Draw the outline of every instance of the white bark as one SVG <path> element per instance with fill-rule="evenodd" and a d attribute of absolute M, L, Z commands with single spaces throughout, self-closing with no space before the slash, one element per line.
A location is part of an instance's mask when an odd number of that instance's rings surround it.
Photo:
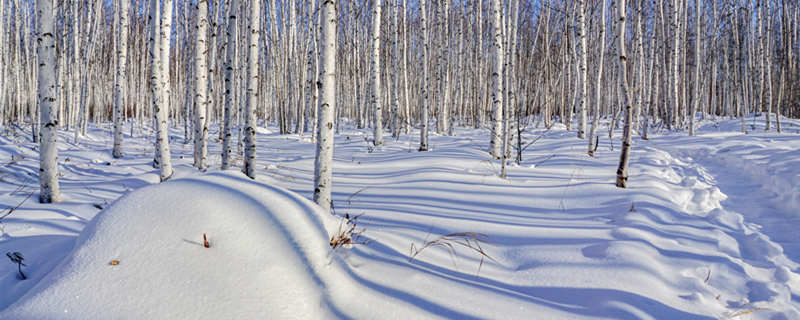
<path fill-rule="evenodd" d="M 128 18 L 130 1 L 126 0 L 120 0 L 119 12 L 114 12 L 119 20 L 118 29 L 119 35 L 117 49 L 117 67 L 114 88 L 114 138 L 112 155 L 115 159 L 123 157 L 122 146 L 123 137 L 122 136 L 122 128 L 124 120 L 124 108 L 127 97 L 127 66 L 129 17 Z"/>
<path fill-rule="evenodd" d="M 406 134 L 410 134 L 411 124 L 411 120 L 412 116 L 410 107 L 409 96 L 408 73 L 408 44 L 407 46 L 408 38 L 408 28 L 409 26 L 407 22 L 407 0 L 403 0 L 403 12 L 402 16 L 403 32 L 403 68 L 404 90 L 404 99 L 405 129 Z"/>
<path fill-rule="evenodd" d="M 423 72 L 421 99 L 422 100 L 420 114 L 421 127 L 420 134 L 420 144 L 419 151 L 423 152 L 428 150 L 428 136 L 429 122 L 428 118 L 429 106 L 428 107 L 429 99 L 428 95 L 429 91 L 428 86 L 430 82 L 428 66 L 429 52 L 429 44 L 427 23 L 426 0 L 420 0 L 421 20 L 423 51 L 422 57 L 423 67 Z"/>
<path fill-rule="evenodd" d="M 41 136 L 40 149 L 40 172 L 39 176 L 40 186 L 40 203 L 47 203 L 58 202 L 60 197 L 57 159 L 58 155 L 57 144 L 57 130 L 58 122 L 54 108 L 56 104 L 55 70 L 56 64 L 55 53 L 55 36 L 53 0 L 38 0 L 36 9 L 38 26 L 37 35 L 38 67 L 38 101 L 40 113 Z"/>
<path fill-rule="evenodd" d="M 580 47 L 578 51 L 578 65 L 580 82 L 579 93 L 579 103 L 580 121 L 577 134 L 578 138 L 583 139 L 585 138 L 585 132 L 587 124 L 587 110 L 586 112 L 588 83 L 587 79 L 588 75 L 587 68 L 587 54 L 586 19 L 585 15 L 586 9 L 586 0 L 578 0 L 577 10 L 578 12 L 578 35 Z M 605 23 L 605 21 L 600 21 L 601 25 Z"/>
<path fill-rule="evenodd" d="M 475 120 L 475 128 L 478 129 L 484 126 L 485 118 L 485 113 L 483 78 L 483 67 L 484 63 L 480 60 L 483 52 L 483 0 L 476 1 L 477 13 L 477 32 L 476 30 L 477 43 L 475 55 L 475 63 L 477 71 L 477 76 L 475 80 L 476 83 L 475 88 L 477 101 L 475 107 L 477 115 Z"/>
<path fill-rule="evenodd" d="M 295 132 L 299 131 L 299 127 L 297 117 L 299 102 L 297 93 L 300 91 L 293 89 L 298 87 L 297 83 L 301 83 L 300 78 L 296 73 L 295 68 L 300 59 L 296 58 L 296 41 L 297 29 L 296 8 L 297 0 L 288 2 L 288 19 L 286 19 L 288 24 L 288 35 L 286 45 L 286 84 L 287 84 L 285 94 L 289 103 L 286 112 L 286 124 L 285 133 L 289 132 L 292 121 L 295 121 Z"/>
<path fill-rule="evenodd" d="M 157 136 L 156 140 L 157 158 L 157 162 L 160 169 L 159 177 L 162 182 L 168 180 L 173 174 L 169 144 L 168 129 L 168 114 L 170 103 L 170 80 L 169 67 L 170 61 L 169 56 L 171 28 L 173 5 L 172 0 L 162 0 L 163 8 L 158 8 L 161 6 L 156 5 L 161 15 L 160 23 L 157 27 L 158 35 L 158 44 L 155 53 L 153 66 L 154 70 L 153 82 L 155 94 L 153 99 L 155 108 L 155 117 L 157 125 Z M 152 0 L 157 2 L 160 0 Z"/>
<path fill-rule="evenodd" d="M 228 18 L 226 24 L 226 54 L 224 80 L 224 108 L 222 134 L 222 150 L 221 169 L 225 170 L 230 167 L 230 160 L 232 151 L 231 142 L 232 137 L 231 128 L 231 123 L 232 113 L 235 108 L 234 95 L 234 69 L 236 68 L 235 59 L 236 34 L 237 26 L 238 0 L 228 0 L 228 5 L 226 6 L 228 13 Z"/>
<path fill-rule="evenodd" d="M 316 83 L 319 65 L 317 57 L 318 45 L 319 40 L 317 35 L 318 19 L 319 16 L 318 11 L 317 0 L 310 0 L 310 19 L 313 19 L 314 23 L 309 23 L 308 32 L 307 64 L 306 77 L 306 84 L 305 119 L 305 123 L 302 124 L 302 128 L 298 134 L 302 135 L 305 130 L 310 130 L 312 126 L 311 122 L 314 116 L 314 111 L 318 102 L 318 90 Z M 316 136 L 312 133 L 312 140 Z"/>
<path fill-rule="evenodd" d="M 221 104 L 222 95 L 220 95 L 221 87 L 218 78 L 219 67 L 220 63 L 217 61 L 218 57 L 218 31 L 219 33 L 218 22 L 224 17 L 224 13 L 221 9 L 221 1 L 217 0 L 209 0 L 210 6 L 214 11 L 210 13 L 211 20 L 209 26 L 211 33 L 211 40 L 208 48 L 210 52 L 208 76 L 208 95 L 209 93 L 206 116 L 205 126 L 207 130 L 212 118 L 214 117 L 216 111 Z"/>
<path fill-rule="evenodd" d="M 596 130 L 599 124 L 601 97 L 603 67 L 604 63 L 605 44 L 606 18 L 606 5 L 607 1 L 602 1 L 600 25 L 599 30 L 599 53 L 597 73 L 597 78 L 595 86 L 595 95 L 593 111 L 593 118 L 591 127 L 588 138 L 588 152 L 589 156 L 594 156 L 595 150 L 597 146 L 595 144 L 595 138 Z"/>
<path fill-rule="evenodd" d="M 771 48 L 772 31 L 771 30 L 772 22 L 771 11 L 769 7 L 769 1 L 762 3 L 763 6 L 767 6 L 767 8 L 762 10 L 764 15 L 763 19 L 766 21 L 765 26 L 765 33 L 766 33 L 764 46 L 762 50 L 763 62 L 766 66 L 764 78 L 765 85 L 767 110 L 766 115 L 766 130 L 770 130 L 771 124 L 773 94 L 772 75 L 772 60 L 770 56 Z"/>
<path fill-rule="evenodd" d="M 507 18 L 509 27 L 508 30 L 509 34 L 505 37 L 510 44 L 507 46 L 508 52 L 507 68 L 504 68 L 505 80 L 503 81 L 506 92 L 506 108 L 504 120 L 504 136 L 503 141 L 504 145 L 503 149 L 505 158 L 509 157 L 511 153 L 511 141 L 514 137 L 514 132 L 520 129 L 515 127 L 513 120 L 517 117 L 517 104 L 516 81 L 515 81 L 517 70 L 516 55 L 518 38 L 519 8 L 519 0 L 511 0 L 509 11 L 510 17 Z"/>
<path fill-rule="evenodd" d="M 320 30 L 321 41 L 320 60 L 321 64 L 320 73 L 320 101 L 318 115 L 318 135 L 315 162 L 314 189 L 313 200 L 328 212 L 331 208 L 332 167 L 333 147 L 333 118 L 336 105 L 336 85 L 337 77 L 336 68 L 337 42 L 336 35 L 338 18 L 336 10 L 336 0 L 323 0 L 321 4 L 322 14 Z"/>
<path fill-rule="evenodd" d="M 195 82 L 194 87 L 195 91 L 194 104 L 195 121 L 194 126 L 194 166 L 201 170 L 206 169 L 208 131 L 206 117 L 206 113 L 210 98 L 208 94 L 208 77 L 209 73 L 207 57 L 208 48 L 207 44 L 208 20 L 208 0 L 198 0 L 195 15 L 196 13 L 195 66 Z"/>
<path fill-rule="evenodd" d="M 636 72 L 634 76 L 637 82 L 636 86 L 640 88 L 640 89 L 636 91 L 634 105 L 636 106 L 632 126 L 633 126 L 632 130 L 641 133 L 640 126 L 640 118 L 644 103 L 645 96 L 649 95 L 650 86 L 646 85 L 646 68 L 644 43 L 645 33 L 642 29 L 642 22 L 644 14 L 644 2 L 640 1 L 636 7 L 636 15 L 637 19 L 635 24 L 637 39 L 637 43 L 638 65 L 635 69 Z"/>
<path fill-rule="evenodd" d="M 490 142 L 489 153 L 496 159 L 500 159 L 502 155 L 501 146 L 502 148 L 503 118 L 503 57 L 504 53 L 503 48 L 503 41 L 502 8 L 500 0 L 491 0 L 493 21 L 492 25 L 493 41 L 494 52 L 493 53 L 494 58 L 493 62 L 492 79 L 492 128 L 490 134 Z"/>
<path fill-rule="evenodd" d="M 399 20 L 399 7 L 397 4 L 397 0 L 391 0 L 393 11 L 393 20 L 391 32 L 393 36 L 392 57 L 393 55 L 392 72 L 392 119 L 392 124 L 391 128 L 393 137 L 399 137 L 400 128 L 399 117 L 399 75 L 398 71 L 399 59 Z"/>
<path fill-rule="evenodd" d="M 632 139 L 631 134 L 632 117 L 631 94 L 627 78 L 627 61 L 625 43 L 626 4 L 626 0 L 617 0 L 619 21 L 618 35 L 617 37 L 619 54 L 620 74 L 618 79 L 621 83 L 620 87 L 625 108 L 625 123 L 623 131 L 623 135 L 622 148 L 620 158 L 620 162 L 617 171 L 616 182 L 616 186 L 622 188 L 627 188 L 629 156 Z"/>
<path fill-rule="evenodd" d="M 160 1 L 156 0 L 150 0 L 150 13 L 148 18 L 150 27 L 149 51 L 150 71 L 150 80 L 149 84 L 151 93 L 150 97 L 150 101 L 152 105 L 153 117 L 158 109 L 159 91 L 158 85 L 160 85 L 159 76 L 159 66 L 158 49 L 160 41 L 159 38 L 159 27 L 161 22 Z M 156 143 L 154 150 L 154 155 L 153 168 L 159 168 L 160 158 L 160 149 Z M 158 126 L 158 122 L 156 118 L 152 118 L 154 127 Z M 75 134 L 76 143 L 79 131 L 76 127 Z"/>
<path fill-rule="evenodd" d="M 72 33 L 72 54 L 70 68 L 70 74 L 69 76 L 71 80 L 68 83 L 68 89 L 71 108 L 73 110 L 70 114 L 70 119 L 68 124 L 68 128 L 74 125 L 79 112 L 78 107 L 78 78 L 79 74 L 78 61 L 80 53 L 80 39 L 78 35 L 80 33 L 81 25 L 80 21 L 78 19 L 78 5 L 73 5 L 71 9 L 72 16 L 71 23 L 73 32 Z M 76 141 L 80 131 L 76 129 L 74 132 L 74 140 Z"/>
<path fill-rule="evenodd" d="M 757 26 L 758 38 L 755 40 L 759 43 L 756 44 L 758 52 L 757 54 L 759 74 L 758 85 L 759 92 L 758 97 L 758 111 L 764 111 L 764 104 L 766 101 L 765 94 L 767 94 L 766 81 L 767 76 L 765 72 L 766 68 L 765 61 L 764 30 L 764 24 L 763 20 L 764 16 L 763 12 L 763 8 L 765 4 L 763 0 L 759 0 L 757 3 L 758 9 L 755 13 L 757 16 Z M 766 109 L 765 118 L 765 130 L 767 131 L 771 130 L 770 112 Z"/>
<path fill-rule="evenodd" d="M 58 73 L 57 78 L 57 89 L 58 111 L 57 118 L 59 122 L 59 127 L 64 127 L 67 122 L 65 119 L 66 106 L 65 91 L 66 65 L 66 50 L 67 28 L 60 28 L 56 42 L 58 63 L 57 64 Z M 65 16 L 66 6 L 62 6 L 57 9 L 56 18 L 57 22 L 60 17 L 64 24 L 66 24 L 66 20 Z M 119 31 L 119 17 L 116 13 L 119 9 L 119 6 L 115 6 L 115 16 L 114 20 L 115 26 L 115 31 Z M 2 115 L 5 110 L 2 106 L 2 95 L 0 92 L 0 110 L 0 121 L 2 121 Z M 0 88 L 3 88 L 3 68 L 0 66 Z M 3 8 L 2 0 L 0 0 L 0 17 L 4 17 L 3 12 Z M 3 36 L 4 32 L 0 32 L 0 47 L 3 47 Z M 4 49 L 0 48 L 0 65 L 4 59 L 2 58 Z M 0 18 L 0 29 L 3 29 L 2 22 L 3 18 Z M 116 38 L 115 43 L 120 42 Z M 111 111 L 116 113 L 116 110 Z M 119 47 L 117 45 L 115 49 Z M 115 67 L 119 65 L 117 63 Z"/>
<path fill-rule="evenodd" d="M 247 96 L 244 114 L 245 119 L 244 130 L 244 141 L 245 151 L 243 172 L 253 180 L 256 176 L 256 140 L 255 129 L 256 123 L 255 110 L 257 109 L 258 89 L 259 57 L 258 52 L 260 21 L 260 11 L 261 5 L 259 0 L 250 0 L 249 16 L 249 36 Z"/>
<path fill-rule="evenodd" d="M 380 42 L 381 20 L 381 4 L 382 0 L 374 0 L 373 5 L 372 44 L 372 83 L 371 94 L 375 120 L 374 125 L 374 145 L 378 146 L 383 144 L 382 97 L 381 79 L 380 75 L 381 71 Z"/>
<path fill-rule="evenodd" d="M 700 1 L 695 0 L 696 22 L 695 29 L 695 66 L 696 64 L 695 72 L 694 99 L 689 117 L 690 121 L 689 136 L 695 136 L 695 117 L 700 101 L 700 72 L 701 68 L 700 41 Z"/>
<path fill-rule="evenodd" d="M 449 13 L 449 1 L 441 1 L 438 5 L 439 13 L 436 19 L 439 25 L 438 31 L 439 35 L 438 48 L 437 52 L 438 56 L 436 60 L 437 68 L 437 83 L 435 84 L 438 91 L 436 97 L 438 104 L 437 133 L 444 134 L 448 131 L 448 121 L 450 110 L 450 91 L 448 77 L 449 59 L 444 56 L 449 54 L 450 47 L 449 42 L 449 21 L 448 17 Z"/>
<path fill-rule="evenodd" d="M 782 133 L 782 127 L 780 119 L 781 114 L 780 110 L 782 103 L 784 91 L 785 81 L 784 83 L 785 77 L 785 68 L 781 72 L 779 83 L 779 88 L 777 100 L 778 103 L 776 107 L 776 129 L 778 133 Z"/>
<path fill-rule="evenodd" d="M 0 31 L 0 55 L 0 88 L 6 88 L 6 69 L 9 63 L 6 50 L 5 42 L 6 30 L 9 30 L 5 24 L 6 17 L 5 4 L 6 0 L 0 0 Z M 0 90 L 0 123 L 5 123 L 10 117 L 11 110 L 6 103 L 6 90 Z"/>

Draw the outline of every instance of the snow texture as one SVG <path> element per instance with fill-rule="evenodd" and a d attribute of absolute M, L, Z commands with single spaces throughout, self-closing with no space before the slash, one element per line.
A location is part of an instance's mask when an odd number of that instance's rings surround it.
<path fill-rule="evenodd" d="M 698 120 L 697 136 L 651 129 L 651 140 L 634 139 L 628 190 L 614 187 L 614 174 L 619 154 L 618 129 L 613 146 L 604 134 L 595 158 L 587 157 L 585 143 L 559 125 L 548 131 L 530 124 L 523 135 L 526 141 L 546 135 L 525 151 L 521 164 L 508 167 L 508 179 L 498 179 L 499 164 L 488 155 L 488 130 L 456 130 L 457 136 L 431 136 L 429 152 L 417 152 L 418 134 L 385 141 L 384 146 L 372 147 L 368 131 L 345 126 L 335 138 L 333 201 L 336 215 L 362 215 L 358 220 L 369 243 L 330 251 L 328 240 L 342 222 L 309 201 L 313 183 L 314 146 L 307 137 L 274 134 L 274 129 L 258 131 L 257 180 L 250 180 L 236 170 L 199 172 L 191 167 L 192 146 L 172 142 L 176 169 L 174 180 L 156 185 L 159 173 L 152 168 L 152 132 L 126 138 L 126 159 L 111 159 L 111 129 L 94 127 L 79 144 L 60 143 L 63 203 L 48 206 L 29 199 L 0 222 L 0 251 L 21 251 L 26 258 L 28 280 L 18 280 L 14 263 L 0 264 L 0 319 L 83 318 L 326 318 L 407 319 L 411 318 L 594 319 L 800 319 L 800 236 L 792 227 L 800 224 L 800 134 L 800 121 L 784 119 L 784 133 L 764 132 L 763 115 L 757 121 L 748 117 L 748 134 L 739 134 L 740 120 Z M 0 204 L 13 208 L 36 191 L 37 155 L 25 137 L 4 136 L 0 149 Z M 463 247 L 429 247 L 409 261 L 409 248 L 454 232 L 475 232 L 487 235 L 481 245 L 492 261 Z M 219 168 L 219 144 L 211 143 L 209 168 Z M 212 248 L 202 247 L 202 233 L 207 234 Z M 174 130 L 173 141 L 182 141 L 180 130 Z"/>

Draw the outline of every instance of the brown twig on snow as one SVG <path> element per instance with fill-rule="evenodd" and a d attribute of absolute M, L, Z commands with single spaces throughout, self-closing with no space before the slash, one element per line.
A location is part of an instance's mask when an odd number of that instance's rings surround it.
<path fill-rule="evenodd" d="M 4 218 L 8 216 L 23 205 L 35 192 L 36 191 L 30 191 L 25 198 L 14 207 L 10 207 L 5 210 L 3 211 L 5 212 L 0 213 L 0 222 Z M 20 190 L 23 188 L 20 188 L 16 190 Z"/>
<path fill-rule="evenodd" d="M 743 306 L 739 307 L 740 311 L 733 313 L 727 317 L 731 319 L 745 315 L 750 314 L 756 311 L 769 309 L 764 307 L 759 307 L 753 306 L 751 302 L 750 302 L 745 299 L 746 302 Z M 745 307 L 750 306 L 750 309 Z"/>
<path fill-rule="evenodd" d="M 409 262 L 413 260 L 420 253 L 427 248 L 435 246 L 440 246 L 447 249 L 455 266 L 455 248 L 454 244 L 467 248 L 479 254 L 480 256 L 480 261 L 476 275 L 479 274 L 485 258 L 497 263 L 499 263 L 487 254 L 481 246 L 481 242 L 487 242 L 488 236 L 484 234 L 473 232 L 458 232 L 444 235 L 432 240 L 425 242 L 418 250 L 412 242 L 409 257 Z"/>
<path fill-rule="evenodd" d="M 766 308 L 758 307 L 754 307 L 752 308 L 735 313 L 729 316 L 730 319 L 735 318 L 740 316 L 749 314 L 760 310 L 764 309 Z"/>
<path fill-rule="evenodd" d="M 350 244 L 366 244 L 368 241 L 362 241 L 359 239 L 365 230 L 365 228 L 358 229 L 357 224 L 357 219 L 362 215 L 357 215 L 352 217 L 348 214 L 345 214 L 345 219 L 341 221 L 337 232 L 330 240 L 330 245 L 334 251 L 339 247 Z"/>

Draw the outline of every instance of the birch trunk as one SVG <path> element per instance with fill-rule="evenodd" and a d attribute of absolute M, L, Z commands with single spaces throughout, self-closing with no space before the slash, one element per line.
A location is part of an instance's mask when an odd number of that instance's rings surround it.
<path fill-rule="evenodd" d="M 625 107 L 625 123 L 623 133 L 623 140 L 619 166 L 617 170 L 616 186 L 622 188 L 627 188 L 628 172 L 629 156 L 632 139 L 631 134 L 632 116 L 631 95 L 631 91 L 628 84 L 627 75 L 627 61 L 625 45 L 626 0 L 617 0 L 619 20 L 618 37 L 618 43 L 620 70 L 619 81 L 621 82 L 622 96 Z"/>
<path fill-rule="evenodd" d="M 380 46 L 381 4 L 381 0 L 374 0 L 373 20 L 372 29 L 372 89 L 371 91 L 375 122 L 374 123 L 374 145 L 378 146 L 383 144 L 382 98 L 381 93 L 381 79 L 380 75 L 381 67 Z"/>
<path fill-rule="evenodd" d="M 765 53 L 766 49 L 764 45 L 764 24 L 763 20 L 764 16 L 764 0 L 758 0 L 758 9 L 756 12 L 757 18 L 758 40 L 758 53 L 757 57 L 759 65 L 759 81 L 758 110 L 763 112 L 764 108 L 764 104 L 767 99 L 764 97 L 767 93 L 766 82 L 767 82 L 766 78 L 767 76 L 765 70 L 767 66 L 765 64 Z M 765 130 L 769 131 L 771 127 L 770 114 L 771 110 L 766 110 L 765 117 Z"/>
<path fill-rule="evenodd" d="M 159 39 L 159 27 L 161 22 L 160 1 L 156 0 L 150 0 L 150 13 L 148 19 L 150 27 L 149 51 L 150 73 L 150 80 L 149 84 L 151 93 L 150 96 L 150 101 L 152 105 L 153 128 L 158 127 L 158 122 L 155 117 L 159 98 L 159 60 L 158 55 Z M 159 168 L 160 158 L 160 149 L 156 143 L 154 150 L 154 155 L 153 168 Z M 78 128 L 80 125 L 78 122 L 75 132 L 75 140 L 77 141 L 79 131 Z M 77 61 L 74 62 L 77 66 Z"/>
<path fill-rule="evenodd" d="M 767 88 L 765 90 L 767 94 L 766 99 L 767 108 L 766 119 L 767 123 L 766 130 L 769 130 L 771 126 L 772 107 L 773 97 L 772 70 L 771 46 L 772 32 L 771 28 L 772 24 L 771 11 L 769 7 L 769 2 L 766 3 L 767 8 L 761 11 L 765 13 L 763 19 L 766 21 L 765 26 L 765 34 L 766 32 L 764 48 L 762 49 L 764 62 L 766 66 L 764 84 Z"/>
<path fill-rule="evenodd" d="M 234 71 L 236 67 L 235 61 L 235 53 L 237 26 L 238 0 L 228 0 L 228 5 L 225 7 L 228 12 L 228 18 L 226 22 L 226 43 L 225 45 L 226 53 L 224 83 L 225 88 L 224 99 L 224 108 L 222 132 L 222 146 L 221 169 L 224 170 L 229 169 L 232 150 L 231 142 L 232 136 L 231 122 L 232 114 L 236 107 L 234 100 L 234 86 L 235 76 Z"/>
<path fill-rule="evenodd" d="M 484 126 L 485 118 L 485 107 L 483 94 L 484 90 L 482 81 L 484 76 L 483 63 L 480 59 L 483 53 L 483 0 L 476 1 L 477 11 L 477 30 L 476 35 L 477 39 L 477 43 L 475 55 L 475 63 L 477 71 L 477 76 L 475 80 L 476 84 L 475 89 L 477 97 L 476 98 L 476 103 L 475 107 L 477 115 L 474 128 L 478 129 Z"/>
<path fill-rule="evenodd" d="M 40 142 L 40 172 L 39 176 L 40 188 L 40 195 L 39 199 L 41 203 L 51 203 L 60 201 L 57 160 L 58 156 L 57 143 L 57 130 L 58 122 L 54 108 L 56 104 L 55 71 L 56 64 L 55 55 L 55 32 L 53 0 L 38 0 L 36 10 L 38 26 L 37 34 L 38 72 L 37 82 L 38 90 L 38 102 L 40 113 L 40 121 L 42 138 Z"/>
<path fill-rule="evenodd" d="M 404 109 L 405 119 L 404 123 L 405 127 L 405 133 L 409 135 L 411 128 L 411 121 L 412 117 L 409 99 L 408 69 L 408 29 L 409 25 L 407 22 L 407 0 L 403 0 L 403 12 L 402 16 L 403 30 L 403 68 L 404 90 Z"/>
<path fill-rule="evenodd" d="M 423 152 L 428 150 L 428 136 L 429 122 L 428 118 L 429 106 L 428 87 L 430 82 L 428 66 L 429 52 L 429 40 L 427 28 L 426 0 L 420 0 L 421 20 L 423 51 L 422 56 L 423 68 L 423 72 L 421 99 L 422 100 L 420 114 L 421 127 L 420 134 L 420 144 L 419 151 Z"/>
<path fill-rule="evenodd" d="M 503 118 L 503 57 L 504 53 L 503 48 L 503 41 L 502 8 L 500 0 L 491 0 L 493 20 L 492 27 L 494 52 L 493 53 L 494 57 L 492 75 L 492 126 L 489 153 L 496 159 L 500 159 L 502 155 L 502 148 Z"/>
<path fill-rule="evenodd" d="M 700 1 L 695 0 L 696 19 L 695 32 L 695 66 L 696 64 L 695 72 L 694 99 L 689 117 L 690 122 L 689 135 L 694 137 L 695 133 L 695 117 L 700 101 L 700 70 L 701 66 L 700 57 L 701 59 L 700 52 Z"/>
<path fill-rule="evenodd" d="M 680 32 L 679 23 L 680 5 L 679 0 L 672 0 L 672 6 L 671 27 L 673 39 L 672 54 L 672 79 L 672 100 L 671 102 L 667 120 L 668 128 L 671 129 L 676 122 L 679 105 L 678 104 L 680 99 L 679 86 L 679 76 Z"/>
<path fill-rule="evenodd" d="M 504 83 L 507 94 L 506 98 L 507 112 L 505 112 L 505 121 L 504 125 L 506 138 L 504 136 L 504 155 L 507 159 L 511 153 L 511 140 L 514 139 L 514 123 L 512 119 L 519 119 L 517 107 L 517 97 L 515 77 L 517 72 L 517 51 L 519 15 L 519 0 L 511 0 L 509 11 L 510 17 L 507 18 L 509 25 L 508 32 L 511 33 L 505 37 L 509 41 L 508 50 L 508 68 L 504 68 L 506 77 Z M 517 126 L 516 131 L 521 130 Z"/>
<path fill-rule="evenodd" d="M 127 97 L 127 92 L 126 88 L 127 82 L 127 49 L 129 22 L 128 17 L 130 1 L 126 0 L 120 1 L 119 12 L 115 13 L 119 20 L 119 35 L 117 49 L 117 72 L 114 87 L 114 138 L 112 155 L 115 159 L 123 157 L 122 146 L 123 137 L 122 136 L 122 128 L 124 120 L 124 108 Z"/>
<path fill-rule="evenodd" d="M 6 17 L 5 4 L 6 0 L 0 0 L 0 25 L 0 48 L 0 88 L 6 88 L 6 69 L 9 63 L 7 59 L 5 40 L 6 30 L 9 30 L 5 24 Z M 7 124 L 7 121 L 10 117 L 10 110 L 6 103 L 6 90 L 0 90 L 0 125 Z M 62 71 L 64 66 L 63 64 Z"/>
<path fill-rule="evenodd" d="M 579 91 L 580 99 L 579 103 L 580 121 L 577 134 L 578 138 L 583 139 L 585 138 L 585 132 L 587 124 L 587 110 L 586 112 L 588 83 L 587 79 L 588 75 L 587 68 L 587 56 L 586 19 L 585 15 L 586 9 L 586 0 L 579 0 L 577 5 L 578 15 L 578 35 L 580 47 L 578 51 L 578 63 L 580 83 Z M 601 26 L 606 21 L 600 21 Z"/>
<path fill-rule="evenodd" d="M 6 88 L 7 82 L 7 69 L 10 64 L 9 57 L 10 52 L 7 52 L 5 44 L 6 42 L 6 30 L 10 29 L 6 24 L 6 13 L 5 0 L 0 0 L 0 26 L 0 38 L 0 88 Z M 9 119 L 11 119 L 11 108 L 8 106 L 6 98 L 7 90 L 0 90 L 0 125 L 4 124 L 9 125 Z"/>
<path fill-rule="evenodd" d="M 330 211 L 332 205 L 331 192 L 332 182 L 333 130 L 334 113 L 336 105 L 336 87 L 337 75 L 336 71 L 337 41 L 336 37 L 338 20 L 336 9 L 336 0 L 324 0 L 321 4 L 322 16 L 320 28 L 321 43 L 320 58 L 320 81 L 318 85 L 320 89 L 320 101 L 318 115 L 318 135 L 315 162 L 314 189 L 313 200 L 326 211 Z"/>
<path fill-rule="evenodd" d="M 398 71 L 399 59 L 399 24 L 398 26 L 399 7 L 397 4 L 397 0 L 391 0 L 393 11 L 392 35 L 393 33 L 393 44 L 392 48 L 393 52 L 392 75 L 392 125 L 392 137 L 399 137 L 400 132 L 399 113 L 399 75 Z"/>
<path fill-rule="evenodd" d="M 597 79 L 595 87 L 595 95 L 593 111 L 593 118 L 588 140 L 588 155 L 594 157 L 596 147 L 595 143 L 595 138 L 596 130 L 599 124 L 601 96 L 601 92 L 602 86 L 601 87 L 604 61 L 605 45 L 606 5 L 607 1 L 602 1 L 601 13 L 601 17 L 598 37 L 600 42 L 597 75 Z"/>
<path fill-rule="evenodd" d="M 243 172 L 253 180 L 256 176 L 256 142 L 255 129 L 256 123 L 255 110 L 257 109 L 259 60 L 258 50 L 260 22 L 260 14 L 261 2 L 258 0 L 250 0 L 248 25 L 249 27 L 249 39 L 247 83 L 247 99 L 245 103 L 244 117 L 244 144 L 245 148 Z"/>
<path fill-rule="evenodd" d="M 218 48 L 217 43 L 219 29 L 218 28 L 218 22 L 224 17 L 220 1 L 216 0 L 209 0 L 210 5 L 213 10 L 210 14 L 211 20 L 209 26 L 211 34 L 211 38 L 209 47 L 210 53 L 208 75 L 208 92 L 209 94 L 205 121 L 204 125 L 206 129 L 206 134 L 211 120 L 216 114 L 215 112 L 221 104 L 220 100 L 222 96 L 218 93 L 221 91 L 218 75 L 219 65 L 217 61 L 218 53 Z M 208 140 L 206 136 L 206 144 Z M 216 116 L 217 120 L 220 117 Z"/>
<path fill-rule="evenodd" d="M 173 174 L 169 144 L 168 127 L 168 114 L 170 103 L 170 76 L 169 71 L 170 59 L 169 55 L 170 51 L 170 41 L 173 4 L 172 0 L 162 0 L 163 8 L 158 8 L 161 13 L 161 21 L 157 28 L 158 32 L 158 44 L 155 59 L 158 61 L 153 63 L 154 69 L 154 74 L 153 78 L 155 87 L 157 99 L 154 99 L 155 105 L 155 117 L 157 124 L 157 129 L 156 148 L 158 151 L 158 163 L 160 170 L 159 178 L 162 182 L 171 178 Z"/>
<path fill-rule="evenodd" d="M 317 57 L 318 40 L 316 28 L 318 24 L 317 1 L 311 0 L 310 5 L 310 18 L 314 23 L 308 22 L 308 36 L 309 38 L 307 51 L 306 90 L 305 113 L 304 118 L 305 120 L 299 133 L 301 136 L 305 130 L 310 130 L 312 126 L 311 122 L 314 116 L 313 111 L 316 109 L 318 93 L 316 83 L 319 63 Z M 315 137 L 312 133 L 312 142 Z"/>
<path fill-rule="evenodd" d="M 206 170 L 208 131 L 206 119 L 209 100 L 208 89 L 208 78 L 209 72 L 207 58 L 208 48 L 207 44 L 208 20 L 208 0 L 198 0 L 195 15 L 196 13 L 195 66 L 195 82 L 194 87 L 195 91 L 194 104 L 195 121 L 194 126 L 194 165 L 198 170 Z"/>
<path fill-rule="evenodd" d="M 450 1 L 442 1 L 438 6 L 439 8 L 438 21 L 440 25 L 439 31 L 440 33 L 439 50 L 437 50 L 439 57 L 438 61 L 439 67 L 439 74 L 437 88 L 440 88 L 441 97 L 437 98 L 441 102 L 439 106 L 439 117 L 437 120 L 437 125 L 438 133 L 445 134 L 448 132 L 449 122 L 449 115 L 451 111 L 451 102 L 448 72 L 450 64 L 448 58 L 445 58 L 445 55 L 450 53 L 449 32 L 449 5 Z"/>

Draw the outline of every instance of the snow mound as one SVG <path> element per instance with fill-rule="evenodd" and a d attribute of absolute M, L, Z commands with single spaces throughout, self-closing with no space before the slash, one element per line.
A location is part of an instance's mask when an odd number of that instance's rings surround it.
<path fill-rule="evenodd" d="M 236 319 L 331 318 L 333 313 L 326 297 L 325 279 L 330 279 L 331 266 L 340 262 L 330 254 L 327 230 L 336 230 L 337 220 L 306 199 L 283 189 L 262 184 L 232 172 L 217 173 L 176 180 L 139 189 L 124 196 L 95 217 L 80 235 L 71 254 L 19 301 L 0 315 L 1 319 L 103 319 L 126 318 L 159 319 Z M 203 246 L 204 232 L 210 243 L 210 249 Z"/>

